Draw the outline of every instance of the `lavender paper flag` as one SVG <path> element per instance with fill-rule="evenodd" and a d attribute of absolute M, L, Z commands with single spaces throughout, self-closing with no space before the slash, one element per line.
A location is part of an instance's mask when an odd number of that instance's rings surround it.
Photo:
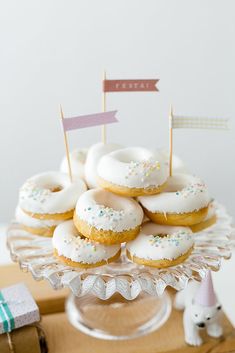
<path fill-rule="evenodd" d="M 21 283 L 0 290 L 0 333 L 10 332 L 14 329 L 36 322 L 40 320 L 40 316 L 38 307 L 26 286 L 22 283 Z"/>
<path fill-rule="evenodd" d="M 73 130 L 78 129 L 85 128 L 93 126 L 104 125 L 112 123 L 118 122 L 117 117 L 116 119 L 115 115 L 118 111 L 110 111 L 106 112 L 98 113 L 87 115 L 68 118 L 63 119 L 63 126 L 65 131 Z"/>

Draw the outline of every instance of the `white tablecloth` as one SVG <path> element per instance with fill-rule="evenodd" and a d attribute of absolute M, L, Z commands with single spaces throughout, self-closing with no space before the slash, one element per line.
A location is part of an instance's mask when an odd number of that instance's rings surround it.
<path fill-rule="evenodd" d="M 224 260 L 222 264 L 220 272 L 214 272 L 213 274 L 214 286 L 219 299 L 223 306 L 224 310 L 229 318 L 235 327 L 235 266 L 235 255 L 229 260 Z M 9 253 L 6 246 L 6 226 L 0 226 L 0 246 L 1 252 L 0 261 L 0 265 L 8 264 L 12 262 L 10 258 Z"/>

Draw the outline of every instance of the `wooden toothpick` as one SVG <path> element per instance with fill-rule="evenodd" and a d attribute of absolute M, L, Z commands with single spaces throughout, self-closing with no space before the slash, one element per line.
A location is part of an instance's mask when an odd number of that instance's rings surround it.
<path fill-rule="evenodd" d="M 102 111 L 105 112 L 106 110 L 106 91 L 105 93 L 104 88 L 103 86 L 102 102 Z M 105 145 L 106 143 L 106 125 L 103 125 L 102 128 L 102 141 Z M 106 79 L 106 71 L 104 71 L 103 74 L 103 84 L 104 86 L 104 82 Z"/>
<path fill-rule="evenodd" d="M 69 175 L 71 183 L 72 183 L 73 179 L 72 176 L 72 172 L 70 158 L 68 143 L 67 135 L 63 125 L 64 140 L 66 152 L 66 154 L 68 166 Z M 63 124 L 63 122 L 64 116 L 61 104 L 60 107 L 60 116 Z"/>
<path fill-rule="evenodd" d="M 170 107 L 169 118 L 169 175 L 172 176 L 172 166 L 173 150 L 173 130 L 172 126 L 173 114 L 173 108 L 171 103 Z"/>

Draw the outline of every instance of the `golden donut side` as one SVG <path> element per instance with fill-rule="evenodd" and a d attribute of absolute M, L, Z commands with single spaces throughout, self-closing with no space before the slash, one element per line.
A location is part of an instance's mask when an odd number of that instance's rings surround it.
<path fill-rule="evenodd" d="M 35 228 L 31 227 L 21 224 L 22 229 L 26 231 L 35 235 L 38 235 L 46 237 L 52 237 L 56 226 L 49 227 L 45 228 Z"/>
<path fill-rule="evenodd" d="M 191 225 L 190 227 L 193 233 L 199 232 L 211 226 L 216 223 L 217 219 L 216 215 L 213 215 L 210 219 L 206 220 L 203 221 L 197 224 Z"/>
<path fill-rule="evenodd" d="M 151 260 L 142 258 L 136 256 L 132 256 L 130 252 L 127 250 L 126 249 L 126 254 L 129 260 L 138 264 L 157 268 L 164 268 L 168 267 L 175 266 L 181 263 L 187 259 L 191 253 L 193 249 L 193 247 L 191 247 L 188 251 L 175 259 L 170 260 L 168 259 Z"/>
<path fill-rule="evenodd" d="M 157 187 L 151 188 L 131 188 L 115 184 L 105 180 L 99 177 L 98 180 L 98 184 L 103 188 L 116 194 L 123 196 L 133 197 L 151 195 L 157 194 L 161 192 L 165 189 L 167 182 L 164 183 Z"/>
<path fill-rule="evenodd" d="M 132 229 L 120 232 L 115 232 L 111 230 L 107 230 L 97 229 L 93 226 L 91 226 L 86 222 L 82 220 L 78 217 L 76 213 L 74 213 L 74 219 L 73 217 L 74 224 L 78 231 L 84 236 L 92 240 L 106 245 L 119 244 L 123 242 L 127 242 L 132 240 L 135 239 L 138 234 L 140 230 L 140 226 L 138 226 Z"/>
<path fill-rule="evenodd" d="M 208 206 L 203 208 L 202 208 L 197 211 L 177 214 L 178 213 L 168 213 L 152 212 L 144 208 L 144 211 L 149 218 L 154 222 L 158 224 L 177 226 L 191 226 L 198 223 L 202 222 L 205 218 L 207 214 L 208 210 Z"/>
<path fill-rule="evenodd" d="M 121 249 L 112 257 L 106 260 L 103 260 L 99 262 L 91 264 L 85 263 L 76 262 L 62 255 L 58 255 L 58 253 L 56 249 L 54 249 L 54 255 L 62 261 L 68 265 L 74 267 L 84 268 L 84 269 L 97 267 L 102 266 L 115 261 L 120 257 L 121 253 Z"/>
<path fill-rule="evenodd" d="M 36 219 L 45 220 L 67 220 L 73 218 L 74 209 L 67 211 L 63 213 L 47 214 L 43 214 L 35 213 L 28 211 L 24 209 L 22 210 L 29 216 Z"/>

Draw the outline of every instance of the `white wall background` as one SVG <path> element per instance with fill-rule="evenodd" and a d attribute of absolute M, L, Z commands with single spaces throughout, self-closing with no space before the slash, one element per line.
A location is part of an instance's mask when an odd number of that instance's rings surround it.
<path fill-rule="evenodd" d="M 232 130 L 228 132 L 181 130 L 175 132 L 175 152 L 185 160 L 193 172 L 203 177 L 210 187 L 212 195 L 227 205 L 230 212 L 235 213 L 234 192 L 235 169 L 234 162 L 235 135 L 234 130 L 235 105 L 234 101 L 235 87 L 235 20 L 235 2 L 231 0 L 222 1 L 214 0 L 120 0 L 116 1 L 67 0 L 9 0 L 0 2 L 0 155 L 1 159 L 0 186 L 0 221 L 7 221 L 13 214 L 17 199 L 18 188 L 26 178 L 38 172 L 58 168 L 64 149 L 58 113 L 58 103 L 62 104 L 67 115 L 82 114 L 101 110 L 101 82 L 102 70 L 106 68 L 109 78 L 160 78 L 159 87 L 161 93 L 110 94 L 108 98 L 108 108 L 119 108 L 119 123 L 108 127 L 108 141 L 153 147 L 168 146 L 167 119 L 170 102 L 174 105 L 175 111 L 183 114 L 230 117 Z M 70 146 L 88 146 L 100 139 L 100 127 L 70 133 Z"/>

